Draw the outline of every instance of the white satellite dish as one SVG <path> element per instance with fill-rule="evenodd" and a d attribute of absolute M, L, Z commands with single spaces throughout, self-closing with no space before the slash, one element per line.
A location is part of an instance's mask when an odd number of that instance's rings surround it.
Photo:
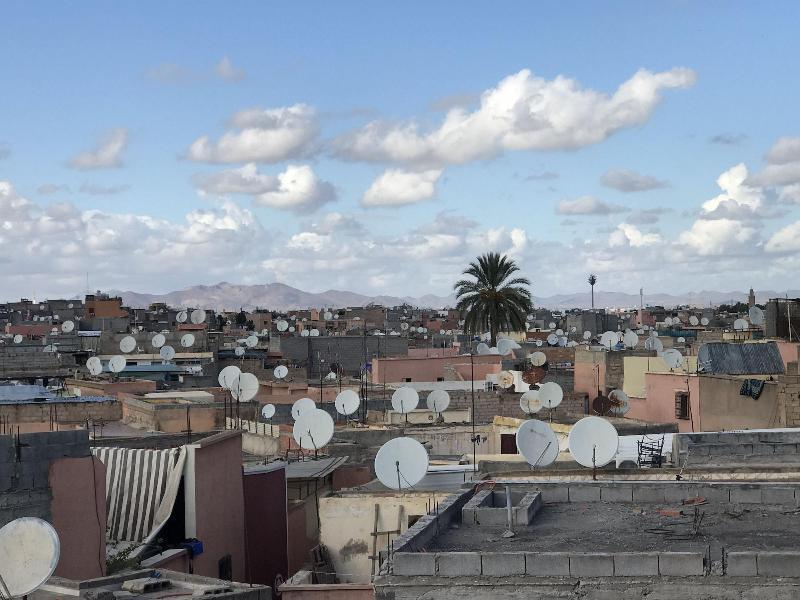
<path fill-rule="evenodd" d="M 305 329 L 301 331 L 301 336 L 304 337 L 308 337 L 309 335 L 309 330 Z"/>
<path fill-rule="evenodd" d="M 561 347 L 565 347 L 567 346 L 569 341 L 567 337 L 563 336 L 559 338 L 558 345 Z"/>
<path fill-rule="evenodd" d="M 293 403 L 291 411 L 292 416 L 295 421 L 304 413 L 310 410 L 316 409 L 316 405 L 314 401 L 310 398 L 306 398 L 299 399 Z"/>
<path fill-rule="evenodd" d="M 536 341 L 535 339 L 535 344 L 538 348 L 539 347 L 543 346 L 543 342 L 541 339 L 537 339 Z"/>
<path fill-rule="evenodd" d="M 676 340 L 677 343 L 681 344 L 685 344 L 686 340 L 684 337 L 678 337 Z"/>
<path fill-rule="evenodd" d="M 282 319 L 281 319 L 276 322 L 276 327 L 279 332 L 285 332 L 288 328 L 288 322 Z"/>
<path fill-rule="evenodd" d="M 672 348 L 663 351 L 660 355 L 662 359 L 670 369 L 675 369 L 680 367 L 683 361 L 683 357 L 681 353 L 677 350 Z"/>
<path fill-rule="evenodd" d="M 614 459 L 618 451 L 619 441 L 618 433 L 612 424 L 603 418 L 590 416 L 582 419 L 575 424 L 571 430 L 568 437 L 569 450 L 574 459 L 581 465 L 585 467 L 603 467 Z"/>
<path fill-rule="evenodd" d="M 481 342 L 477 345 L 476 350 L 477 354 L 482 355 L 487 355 L 490 353 L 490 349 L 488 345 L 483 342 Z"/>
<path fill-rule="evenodd" d="M 497 348 L 500 355 L 504 356 L 509 354 L 513 349 L 515 342 L 509 339 L 504 338 L 497 341 Z"/>
<path fill-rule="evenodd" d="M 421 481 L 427 472 L 429 463 L 428 454 L 423 445 L 415 439 L 407 437 L 399 437 L 390 440 L 381 446 L 375 457 L 374 468 L 377 477 L 384 486 L 390 489 L 400 490 L 412 487 Z"/>
<path fill-rule="evenodd" d="M 532 314 L 528 314 L 526 318 L 527 318 L 527 321 L 533 321 L 535 320 L 535 316 Z"/>
<path fill-rule="evenodd" d="M 317 450 L 323 447 L 329 443 L 333 436 L 334 430 L 334 422 L 332 418 L 326 411 L 315 408 L 316 409 L 304 411 L 296 420 L 293 427 L 293 438 L 301 448 L 309 450 Z"/>
<path fill-rule="evenodd" d="M 403 331 L 405 331 L 409 329 L 409 325 L 407 322 L 404 322 L 400 323 L 400 329 Z"/>
<path fill-rule="evenodd" d="M 193 346 L 195 342 L 195 337 L 192 333 L 187 333 L 182 336 L 180 341 L 180 345 L 185 348 L 189 348 Z"/>
<path fill-rule="evenodd" d="M 740 331 L 746 330 L 750 327 L 749 326 L 748 322 L 744 319 L 739 318 L 735 320 L 733 325 L 734 329 Z"/>
<path fill-rule="evenodd" d="M 246 338 L 245 343 L 248 347 L 253 348 L 254 348 L 258 345 L 259 341 L 258 337 L 255 335 L 251 335 Z"/>
<path fill-rule="evenodd" d="M 254 374 L 243 372 L 234 381 L 230 389 L 233 398 L 241 402 L 247 402 L 253 399 L 257 394 L 259 390 L 259 383 L 258 379 Z"/>
<path fill-rule="evenodd" d="M 162 347 L 166 343 L 166 339 L 164 335 L 159 333 L 152 337 L 151 342 L 152 347 L 157 349 Z"/>
<path fill-rule="evenodd" d="M 614 416 L 623 417 L 630 409 L 630 403 L 627 395 L 622 389 L 616 389 L 609 393 L 608 397 L 611 404 L 611 411 Z"/>
<path fill-rule="evenodd" d="M 764 324 L 764 313 L 762 309 L 756 306 L 754 306 L 749 308 L 748 315 L 750 319 L 751 324 L 756 326 Z"/>
<path fill-rule="evenodd" d="M 324 320 L 331 320 L 333 317 L 333 315 L 331 311 L 326 311 L 323 316 Z"/>
<path fill-rule="evenodd" d="M 169 345 L 165 345 L 160 348 L 159 354 L 162 359 L 166 361 L 171 361 L 175 356 L 176 352 L 174 348 Z"/>
<path fill-rule="evenodd" d="M 92 376 L 96 376 L 102 373 L 102 364 L 99 358 L 95 356 L 89 358 L 86 362 L 86 366 L 89 372 Z"/>
<path fill-rule="evenodd" d="M 320 335 L 320 331 L 318 329 L 314 328 L 312 328 L 309 333 L 310 336 L 312 337 L 316 337 Z"/>
<path fill-rule="evenodd" d="M 530 362 L 533 366 L 542 366 L 547 363 L 547 358 L 546 354 L 540 351 L 536 351 L 529 356 Z"/>
<path fill-rule="evenodd" d="M 137 345 L 136 339 L 132 336 L 124 336 L 119 343 L 119 348 L 121 352 L 127 354 L 135 350 Z"/>
<path fill-rule="evenodd" d="M 537 413 L 541 410 L 542 406 L 539 396 L 539 389 L 532 389 L 522 394 L 520 398 L 520 407 L 523 412 L 527 414 L 533 414 Z"/>
<path fill-rule="evenodd" d="M 549 329 L 551 329 L 551 330 L 556 328 L 556 323 L 551 321 L 549 324 Z"/>
<path fill-rule="evenodd" d="M 623 337 L 623 342 L 626 347 L 630 349 L 636 348 L 638 344 L 639 340 L 639 336 L 635 332 L 628 330 Z"/>
<path fill-rule="evenodd" d="M 515 380 L 513 373 L 506 371 L 501 371 L 497 376 L 497 382 L 499 386 L 506 389 L 510 388 L 514 386 Z"/>
<path fill-rule="evenodd" d="M 245 355 L 245 348 L 240 346 L 237 346 L 234 350 L 234 352 L 237 357 L 241 357 Z"/>
<path fill-rule="evenodd" d="M 200 324 L 205 323 L 207 316 L 205 310 L 201 309 L 196 309 L 191 312 L 190 319 L 193 324 Z"/>
<path fill-rule="evenodd" d="M 43 347 L 43 352 L 48 353 L 56 353 L 57 351 L 57 347 L 58 346 L 50 344 L 52 345 L 47 345 Z"/>
<path fill-rule="evenodd" d="M 697 326 L 699 322 L 699 320 L 696 315 L 692 315 L 689 317 L 689 321 L 690 325 L 695 326 Z"/>
<path fill-rule="evenodd" d="M 670 326 L 674 323 L 673 322 L 671 317 L 665 317 L 664 321 L 664 325 L 666 326 Z"/>
<path fill-rule="evenodd" d="M 73 302 L 68 304 L 68 309 L 72 309 L 74 306 Z"/>
<path fill-rule="evenodd" d="M 532 467 L 545 467 L 555 462 L 559 453 L 559 444 L 556 434 L 546 422 L 539 420 L 527 420 L 520 425 L 516 433 L 516 444 L 519 452 Z"/>
<path fill-rule="evenodd" d="M 439 414 L 445 411 L 448 407 L 450 403 L 450 397 L 447 391 L 443 390 L 433 390 L 427 395 L 426 403 L 429 410 L 436 414 Z"/>
<path fill-rule="evenodd" d="M 547 337 L 547 343 L 551 346 L 557 346 L 559 342 L 559 338 L 557 335 L 550 333 Z"/>
<path fill-rule="evenodd" d="M 58 564 L 60 556 L 60 542 L 58 534 L 51 524 L 41 519 L 33 517 L 22 517 L 9 522 L 0 529 L 0 587 L 3 597 L 19 598 L 30 594 L 40 588 L 53 574 Z"/>
<path fill-rule="evenodd" d="M 359 394 L 352 390 L 344 390 L 338 394 L 335 400 L 335 407 L 338 413 L 346 416 L 352 414 L 358 410 L 360 403 Z"/>
<path fill-rule="evenodd" d="M 70 333 L 74 330 L 75 326 L 74 322 L 70 320 L 69 320 L 62 323 L 61 328 L 62 332 L 66 333 Z"/>
<path fill-rule="evenodd" d="M 600 344 L 606 348 L 610 349 L 616 346 L 619 341 L 619 338 L 616 332 L 610 331 L 606 331 L 601 335 L 600 340 Z"/>
<path fill-rule="evenodd" d="M 560 337 L 564 335 L 564 333 L 563 329 L 560 328 L 555 331 L 555 334 Z"/>
<path fill-rule="evenodd" d="M 645 340 L 644 347 L 647 350 L 659 352 L 663 351 L 663 344 L 660 339 L 656 336 L 650 336 Z"/>
<path fill-rule="evenodd" d="M 546 382 L 539 387 L 539 399 L 543 407 L 551 409 L 556 408 L 563 401 L 563 391 L 560 385 L 555 382 Z"/>
<path fill-rule="evenodd" d="M 24 338 L 23 337 L 21 334 L 15 334 L 13 338 L 13 342 L 16 344 L 18 344 L 22 342 Z"/>
<path fill-rule="evenodd" d="M 391 402 L 393 409 L 397 412 L 403 414 L 411 412 L 417 407 L 419 400 L 419 396 L 417 390 L 408 386 L 404 386 L 396 390 L 392 395 Z"/>
<path fill-rule="evenodd" d="M 184 323 L 186 322 L 188 318 L 188 314 L 186 310 L 180 310 L 176 315 L 176 321 L 179 323 Z"/>
<path fill-rule="evenodd" d="M 281 379 L 285 378 L 288 374 L 288 368 L 284 365 L 279 365 L 274 368 L 273 374 L 276 379 Z"/>
<path fill-rule="evenodd" d="M 233 384 L 240 375 L 241 371 L 236 365 L 230 365 L 225 367 L 219 372 L 218 381 L 221 387 L 225 389 L 231 389 Z"/>
<path fill-rule="evenodd" d="M 263 419 L 267 420 L 271 419 L 274 415 L 276 411 L 276 407 L 272 404 L 265 404 L 261 410 L 261 414 Z"/>
<path fill-rule="evenodd" d="M 707 326 L 709 324 L 710 320 L 706 317 L 702 317 L 700 320 L 700 324 L 703 326 Z"/>
<path fill-rule="evenodd" d="M 288 332 L 293 333 L 297 330 L 295 328 L 294 326 L 290 326 L 288 329 Z"/>
<path fill-rule="evenodd" d="M 108 364 L 110 372 L 118 373 L 124 370 L 126 366 L 127 362 L 125 357 L 120 355 L 115 355 L 109 360 Z"/>

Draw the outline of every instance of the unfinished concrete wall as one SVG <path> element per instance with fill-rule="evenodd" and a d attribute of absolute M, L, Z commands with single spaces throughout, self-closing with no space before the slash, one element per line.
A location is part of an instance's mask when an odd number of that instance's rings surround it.
<path fill-rule="evenodd" d="M 735 429 L 748 429 L 784 427 L 785 417 L 779 410 L 778 384 L 774 382 L 766 382 L 760 396 L 757 400 L 749 396 L 744 396 L 739 393 L 744 380 L 738 378 L 704 375 L 699 377 L 700 408 L 700 418 L 698 430 L 707 431 L 719 431 Z"/>
<path fill-rule="evenodd" d="M 121 420 L 122 416 L 121 404 L 112 398 L 107 401 L 82 401 L 78 399 L 61 402 L 5 404 L 0 404 L 0 418 L 13 426 L 19 424 L 24 432 L 26 425 L 34 425 L 38 424 L 44 426 L 49 430 L 50 422 L 66 425 L 85 424 L 87 420 L 108 422 Z"/>

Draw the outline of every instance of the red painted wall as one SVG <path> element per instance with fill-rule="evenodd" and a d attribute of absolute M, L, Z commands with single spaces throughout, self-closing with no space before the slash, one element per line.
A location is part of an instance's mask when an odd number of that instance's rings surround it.
<path fill-rule="evenodd" d="M 247 473 L 244 477 L 244 506 L 247 540 L 246 582 L 257 583 L 273 586 L 278 575 L 285 580 L 289 578 L 288 569 L 288 561 L 285 468 L 262 473 Z"/>

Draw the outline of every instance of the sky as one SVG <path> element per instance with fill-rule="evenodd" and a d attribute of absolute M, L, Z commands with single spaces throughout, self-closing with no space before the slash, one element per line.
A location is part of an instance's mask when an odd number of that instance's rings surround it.
<path fill-rule="evenodd" d="M 598 274 L 600 290 L 667 292 L 793 288 L 800 263 L 800 40 L 797 36 L 798 3 L 692 2 L 439 2 L 216 2 L 59 3 L 5 3 L 0 51 L 0 274 L 4 298 L 76 296 L 91 288 L 161 293 L 197 284 L 282 282 L 314 293 L 332 289 L 405 296 L 447 295 L 469 261 L 490 250 L 514 257 L 537 297 L 584 290 L 588 273 Z"/>

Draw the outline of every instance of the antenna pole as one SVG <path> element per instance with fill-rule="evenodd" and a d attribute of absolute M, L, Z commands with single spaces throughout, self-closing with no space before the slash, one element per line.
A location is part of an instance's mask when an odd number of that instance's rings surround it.
<path fill-rule="evenodd" d="M 596 445 L 597 444 L 593 445 L 592 466 L 592 477 L 595 482 L 597 480 L 596 471 Z"/>
<path fill-rule="evenodd" d="M 471 439 L 473 447 L 473 468 L 474 472 L 477 472 L 476 454 L 476 447 L 477 439 L 475 429 L 475 390 L 474 367 L 474 355 L 471 345 L 470 348 L 471 378 L 471 419 L 472 439 Z M 475 477 L 475 473 L 473 473 L 473 481 Z"/>
<path fill-rule="evenodd" d="M 398 487 L 398 491 L 402 490 L 401 480 L 401 476 L 399 466 L 399 461 L 395 461 L 397 475 Z"/>

